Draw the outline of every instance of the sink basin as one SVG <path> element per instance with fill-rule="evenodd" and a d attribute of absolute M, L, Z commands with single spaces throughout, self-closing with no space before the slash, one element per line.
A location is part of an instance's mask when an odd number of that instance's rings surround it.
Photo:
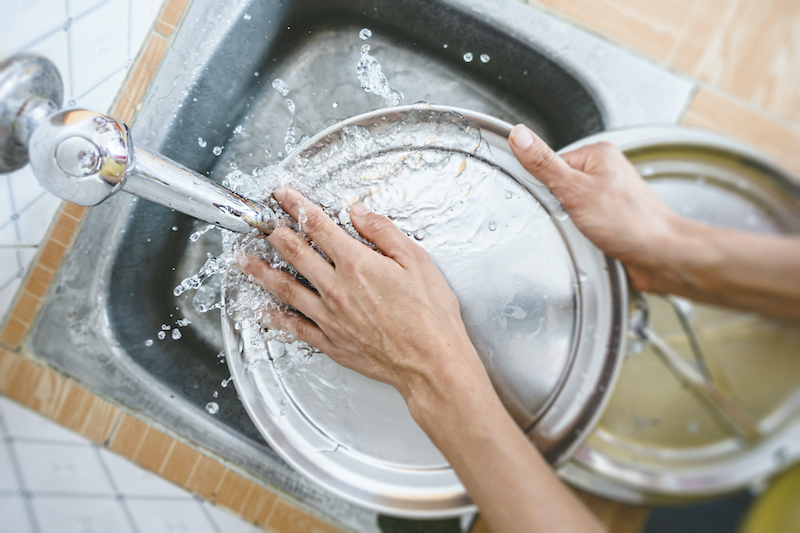
<path fill-rule="evenodd" d="M 151 86 L 133 128 L 134 140 L 219 181 L 234 167 L 246 171 L 278 161 L 287 154 L 283 139 L 291 118 L 285 98 L 293 99 L 295 137 L 313 134 L 349 116 L 384 106 L 383 98 L 362 90 L 355 71 L 362 44 L 368 43 L 392 86 L 405 94 L 404 104 L 420 101 L 470 108 L 513 123 L 526 122 L 557 148 L 605 128 L 651 122 L 677 122 L 694 88 L 691 82 L 515 0 L 500 2 L 485 0 L 241 0 L 222 4 L 211 0 L 194 0 Z M 318 509 L 343 525 L 364 531 L 376 530 L 375 514 L 345 502 L 297 475 L 265 445 L 236 396 L 235 385 L 221 385 L 229 375 L 223 360 L 219 312 L 198 313 L 192 304 L 193 290 L 174 297 L 173 288 L 200 268 L 208 255 L 221 252 L 219 231 L 210 231 L 193 243 L 188 236 L 205 225 L 160 206 L 120 193 L 90 212 L 27 348 L 98 392 L 140 412 L 141 416 Z M 284 97 L 271 86 L 276 77 L 285 81 L 291 91 Z M 177 341 L 171 335 L 179 319 L 189 319 Z M 212 416 L 204 408 L 209 401 L 218 402 L 219 412 Z M 373 31 L 367 42 L 359 38 L 360 28 Z M 463 57 L 468 51 L 475 58 L 469 63 Z"/>

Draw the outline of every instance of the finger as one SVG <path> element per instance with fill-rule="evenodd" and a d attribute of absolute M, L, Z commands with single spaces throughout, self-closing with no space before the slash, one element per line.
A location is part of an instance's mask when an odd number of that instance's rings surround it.
<path fill-rule="evenodd" d="M 334 267 L 319 254 L 306 240 L 289 228 L 277 228 L 266 238 L 284 260 L 290 264 L 316 287 L 320 287 L 334 275 Z"/>
<path fill-rule="evenodd" d="M 262 321 L 262 325 L 270 330 L 285 331 L 292 334 L 298 339 L 329 355 L 335 351 L 335 347 L 328 338 L 316 324 L 306 318 L 300 316 L 278 311 L 269 313 Z"/>
<path fill-rule="evenodd" d="M 393 259 L 405 267 L 409 259 L 422 249 L 410 240 L 407 235 L 398 228 L 386 217 L 373 212 L 361 203 L 353 205 L 350 211 L 350 219 L 358 233 L 372 243 L 385 255 Z"/>
<path fill-rule="evenodd" d="M 347 253 L 354 246 L 355 242 L 343 229 L 338 226 L 318 207 L 298 192 L 288 188 L 275 190 L 273 197 L 278 201 L 282 208 L 300 223 L 301 228 L 322 251 L 336 264 L 338 258 Z"/>
<path fill-rule="evenodd" d="M 559 156 L 541 139 L 526 126 L 519 124 L 513 128 L 509 138 L 509 144 L 513 152 L 522 165 L 536 178 L 552 190 L 561 188 L 580 175 Z"/>
<path fill-rule="evenodd" d="M 288 273 L 272 268 L 269 264 L 248 254 L 241 254 L 236 261 L 238 266 L 245 274 L 252 275 L 257 284 L 274 295 L 283 302 L 293 307 L 316 322 L 327 315 L 327 310 L 318 295 L 303 285 Z"/>

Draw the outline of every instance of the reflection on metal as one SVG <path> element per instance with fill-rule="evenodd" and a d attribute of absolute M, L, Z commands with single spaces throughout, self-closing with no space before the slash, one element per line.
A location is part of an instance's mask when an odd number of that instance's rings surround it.
<path fill-rule="evenodd" d="M 745 312 L 691 302 L 691 308 L 673 297 L 642 295 L 649 308 L 649 320 L 642 316 L 641 305 L 632 307 L 632 338 L 647 338 L 642 351 L 626 359 L 616 390 L 593 436 L 560 473 L 567 481 L 606 497 L 637 503 L 680 502 L 717 495 L 760 483 L 800 457 L 800 332 L 799 326 Z M 660 197 L 676 212 L 708 224 L 769 234 L 800 234 L 800 181 L 753 149 L 713 134 L 685 128 L 633 128 L 592 136 L 571 147 L 603 140 L 619 145 Z"/>

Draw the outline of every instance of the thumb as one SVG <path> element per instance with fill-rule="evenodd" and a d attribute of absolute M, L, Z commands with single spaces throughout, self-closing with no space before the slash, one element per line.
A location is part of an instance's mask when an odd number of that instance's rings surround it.
<path fill-rule="evenodd" d="M 550 189 L 558 188 L 564 181 L 574 173 L 573 169 L 540 138 L 526 126 L 519 124 L 513 128 L 509 137 L 509 144 L 512 151 L 525 169 Z"/>
<path fill-rule="evenodd" d="M 360 235 L 372 243 L 385 255 L 400 262 L 400 258 L 408 254 L 409 247 L 413 245 L 406 234 L 396 227 L 391 220 L 370 210 L 362 203 L 357 203 L 350 209 L 350 218 L 353 225 Z"/>

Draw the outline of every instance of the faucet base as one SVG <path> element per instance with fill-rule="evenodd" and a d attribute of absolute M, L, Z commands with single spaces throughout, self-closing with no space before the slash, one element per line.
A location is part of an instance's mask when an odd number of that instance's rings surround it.
<path fill-rule="evenodd" d="M 36 125 L 30 122 L 43 119 L 41 110 L 50 107 L 52 112 L 61 107 L 63 96 L 62 81 L 57 69 L 53 63 L 42 57 L 31 55 L 18 55 L 0 63 L 0 174 L 14 171 L 28 163 L 27 137 Z M 52 102 L 55 106 L 42 106 L 42 102 Z"/>

